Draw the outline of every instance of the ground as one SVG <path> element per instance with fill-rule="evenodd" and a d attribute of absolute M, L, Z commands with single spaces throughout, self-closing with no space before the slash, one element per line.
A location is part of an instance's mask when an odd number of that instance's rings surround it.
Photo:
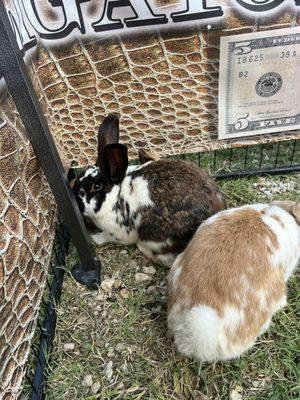
<path fill-rule="evenodd" d="M 300 293 L 299 280 L 295 275 L 289 283 L 287 308 L 276 314 L 270 329 L 260 339 L 253 348 L 238 360 L 199 367 L 198 363 L 180 356 L 176 351 L 166 329 L 166 277 L 168 269 L 151 263 L 134 247 L 107 245 L 95 249 L 103 264 L 104 286 L 97 292 L 91 292 L 74 282 L 70 276 L 66 276 L 62 298 L 58 310 L 58 320 L 55 341 L 50 363 L 50 375 L 47 388 L 46 400 L 105 399 L 181 400 L 185 399 L 210 400 L 228 399 L 275 400 L 299 399 L 299 321 L 296 316 Z M 231 206 L 248 203 L 266 202 L 272 199 L 295 199 L 300 192 L 300 175 L 291 175 L 283 177 L 255 178 L 219 182 L 230 201 Z M 76 257 L 73 249 L 67 261 L 67 269 L 74 264 Z M 138 282 L 142 276 L 135 276 L 139 272 L 146 273 L 145 282 Z"/>

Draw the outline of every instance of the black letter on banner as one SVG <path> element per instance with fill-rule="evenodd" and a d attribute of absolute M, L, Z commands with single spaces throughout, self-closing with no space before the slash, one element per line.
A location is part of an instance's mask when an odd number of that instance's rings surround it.
<path fill-rule="evenodd" d="M 64 23 L 60 28 L 52 29 L 45 26 L 41 20 L 37 9 L 35 4 L 35 0 L 22 0 L 24 10 L 30 23 L 37 32 L 41 38 L 48 39 L 57 39 L 65 37 L 77 27 L 83 35 L 85 32 L 85 28 L 81 11 L 80 4 L 89 0 L 69 0 L 65 1 L 65 3 L 61 0 L 49 0 L 53 8 L 54 7 L 62 7 L 62 11 L 64 19 Z"/>
<path fill-rule="evenodd" d="M 23 16 L 18 3 L 13 0 L 12 3 L 15 9 L 15 13 L 9 9 L 7 11 L 13 30 L 15 34 L 18 45 L 21 51 L 22 55 L 29 49 L 33 47 L 37 44 L 36 36 L 30 34 L 25 24 Z"/>
<path fill-rule="evenodd" d="M 96 32 L 101 31 L 105 31 L 115 29 L 121 29 L 125 26 L 120 19 L 113 19 L 112 15 L 114 8 L 129 7 L 134 11 L 135 17 L 128 18 L 124 18 L 124 21 L 127 27 L 135 27 L 151 25 L 164 24 L 168 22 L 168 20 L 165 14 L 155 15 L 149 5 L 147 0 L 142 0 L 145 2 L 143 3 L 139 0 L 105 0 L 104 9 L 103 13 L 100 19 L 96 22 L 92 24 L 92 26 Z"/>
<path fill-rule="evenodd" d="M 187 0 L 187 8 L 185 11 L 172 13 L 171 16 L 174 22 L 183 22 L 193 20 L 197 20 L 211 18 L 219 17 L 223 16 L 223 12 L 221 6 L 207 7 L 206 0 L 199 1 L 201 0 Z"/>
<path fill-rule="evenodd" d="M 247 9 L 251 11 L 260 12 L 268 11 L 273 9 L 282 4 L 284 0 L 267 0 L 263 3 L 258 3 L 257 1 L 253 0 L 236 0 L 238 4 Z M 297 3 L 298 0 L 296 0 Z"/>

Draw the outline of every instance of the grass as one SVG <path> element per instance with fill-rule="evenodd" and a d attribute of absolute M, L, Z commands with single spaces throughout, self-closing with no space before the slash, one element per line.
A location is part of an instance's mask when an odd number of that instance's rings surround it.
<path fill-rule="evenodd" d="M 135 281 L 135 274 L 151 264 L 136 248 L 111 245 L 107 245 L 96 249 L 98 256 L 102 260 L 104 279 L 114 277 L 114 285 L 110 291 L 89 292 L 73 281 L 71 277 L 66 277 L 62 298 L 58 311 L 58 319 L 56 337 L 49 367 L 50 374 L 46 396 L 47 400 L 103 399 L 182 400 L 186 399 L 205 400 L 241 399 L 262 400 L 287 400 L 300 398 L 299 354 L 299 320 L 296 315 L 300 299 L 299 276 L 294 276 L 289 283 L 288 305 L 274 317 L 272 326 L 259 340 L 254 347 L 238 360 L 199 367 L 198 363 L 180 356 L 176 351 L 167 334 L 166 325 L 166 276 L 169 269 L 155 265 L 156 272 L 150 281 L 142 284 Z M 268 201 L 272 199 L 295 199 L 300 193 L 299 175 L 290 175 L 285 177 L 253 178 L 220 182 L 220 186 L 230 200 L 230 207 L 241 204 Z M 81 385 L 85 375 L 92 375 L 93 382 L 99 383 L 101 387 L 97 394 L 93 394 L 91 388 Z M 67 263 L 70 268 L 76 261 L 76 254 L 73 248 Z M 105 371 L 111 361 L 113 373 L 111 379 L 106 376 Z M 63 347 L 70 342 L 74 345 L 74 350 L 67 350 Z M 123 298 L 125 289 L 128 298 Z"/>

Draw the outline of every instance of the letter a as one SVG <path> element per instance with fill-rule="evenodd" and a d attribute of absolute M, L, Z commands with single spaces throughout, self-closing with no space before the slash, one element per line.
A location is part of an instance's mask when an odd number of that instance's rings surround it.
<path fill-rule="evenodd" d="M 120 19 L 113 19 L 112 15 L 115 8 L 130 7 L 135 15 L 135 17 L 124 18 L 124 21 L 127 27 L 134 27 L 151 25 L 164 24 L 168 22 L 166 15 L 162 14 L 158 15 L 154 14 L 152 10 L 149 5 L 147 0 L 105 0 L 104 8 L 103 13 L 100 19 L 96 22 L 91 25 L 96 32 L 101 31 L 106 31 L 114 29 L 121 29 L 125 26 Z"/>

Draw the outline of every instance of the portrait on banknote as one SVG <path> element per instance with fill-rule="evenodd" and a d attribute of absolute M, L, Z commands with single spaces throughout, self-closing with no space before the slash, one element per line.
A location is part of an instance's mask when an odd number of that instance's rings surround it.
<path fill-rule="evenodd" d="M 282 133 L 300 128 L 300 27 L 223 37 L 221 41 L 220 74 L 219 85 L 219 139 L 234 138 L 271 133 Z"/>

